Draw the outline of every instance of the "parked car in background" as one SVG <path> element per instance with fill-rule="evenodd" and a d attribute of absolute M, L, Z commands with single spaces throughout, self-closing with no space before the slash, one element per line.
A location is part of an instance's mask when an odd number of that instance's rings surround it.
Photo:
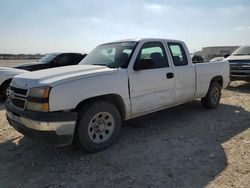
<path fill-rule="evenodd" d="M 51 53 L 49 54 L 48 54 L 38 61 L 19 65 L 13 67 L 13 68 L 26 70 L 31 71 L 41 70 L 43 69 L 59 67 L 64 66 L 75 65 L 79 63 L 86 55 L 87 54 L 73 53 Z"/>
<path fill-rule="evenodd" d="M 7 97 L 7 89 L 13 77 L 20 74 L 25 73 L 28 71 L 34 71 L 51 68 L 59 67 L 64 66 L 75 65 L 79 63 L 86 55 L 87 54 L 73 53 L 50 53 L 45 56 L 41 59 L 36 62 L 34 62 L 18 65 L 12 68 L 0 68 L 0 93 L 4 101 Z"/>
<path fill-rule="evenodd" d="M 138 39 L 134 40 L 117 41 L 100 45 L 95 49 L 78 65 L 39 71 L 15 76 L 11 83 L 10 90 L 10 97 L 6 103 L 7 120 L 18 131 L 35 139 L 42 140 L 56 146 L 61 146 L 79 142 L 87 151 L 94 152 L 102 150 L 112 145 L 119 135 L 122 120 L 127 120 L 183 103 L 196 99 L 200 99 L 203 106 L 208 109 L 213 109 L 217 107 L 220 101 L 221 90 L 229 85 L 229 65 L 227 61 L 221 62 L 193 64 L 190 57 L 188 49 L 184 42 L 176 40 L 156 39 Z"/>
<path fill-rule="evenodd" d="M 206 62 L 204 57 L 200 55 L 193 55 L 191 56 L 192 60 L 192 63 L 201 63 Z"/>
<path fill-rule="evenodd" d="M 211 62 L 222 61 L 224 60 L 224 57 L 216 57 L 210 60 Z"/>
<path fill-rule="evenodd" d="M 242 80 L 250 82 L 250 46 L 241 46 L 232 53 L 233 54 L 229 56 L 225 59 L 228 61 L 229 61 L 230 67 L 230 76 L 231 80 Z"/>
<path fill-rule="evenodd" d="M 7 68 L 1 67 L 0 70 L 0 92 L 1 98 L 2 100 L 6 100 L 7 96 L 7 90 L 11 81 L 12 80 L 14 76 L 21 74 L 28 73 L 29 71 L 17 69 L 11 68 Z"/>

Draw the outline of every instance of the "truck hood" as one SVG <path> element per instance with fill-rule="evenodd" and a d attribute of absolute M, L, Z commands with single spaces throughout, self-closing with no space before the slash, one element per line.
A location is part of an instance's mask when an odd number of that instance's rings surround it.
<path fill-rule="evenodd" d="M 43 70 L 33 72 L 29 72 L 29 73 L 16 76 L 13 80 L 11 84 L 17 87 L 24 88 L 28 89 L 33 87 L 48 86 L 53 86 L 67 82 L 80 79 L 101 75 L 114 73 L 118 71 L 117 69 L 112 69 L 104 66 L 92 65 L 74 65 L 72 66 L 68 66 L 62 67 Z"/>
<path fill-rule="evenodd" d="M 230 56 L 225 59 L 229 61 L 230 60 L 250 60 L 250 55 L 245 55 L 241 56 Z"/>

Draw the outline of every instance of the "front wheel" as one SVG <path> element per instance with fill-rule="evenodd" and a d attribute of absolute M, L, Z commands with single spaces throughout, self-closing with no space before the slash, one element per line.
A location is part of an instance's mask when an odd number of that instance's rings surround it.
<path fill-rule="evenodd" d="M 212 82 L 210 85 L 207 95 L 203 98 L 202 97 L 201 102 L 204 107 L 208 109 L 213 109 L 217 107 L 220 101 L 221 93 L 221 87 L 219 83 L 217 82 Z"/>
<path fill-rule="evenodd" d="M 112 104 L 104 101 L 100 101 L 94 103 L 86 108 L 86 107 L 82 109 L 79 113 L 80 118 L 79 119 L 78 128 L 77 132 L 79 141 L 83 148 L 90 152 L 97 152 L 105 149 L 112 145 L 116 140 L 118 136 L 121 126 L 121 119 L 120 114 L 116 107 Z"/>

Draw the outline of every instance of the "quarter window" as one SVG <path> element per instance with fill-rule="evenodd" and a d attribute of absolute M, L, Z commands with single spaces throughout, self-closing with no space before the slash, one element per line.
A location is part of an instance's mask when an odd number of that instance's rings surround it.
<path fill-rule="evenodd" d="M 171 54 L 173 60 L 174 66 L 184 66 L 188 64 L 187 56 L 186 55 L 185 51 L 183 47 L 180 43 L 168 43 L 168 44 Z"/>

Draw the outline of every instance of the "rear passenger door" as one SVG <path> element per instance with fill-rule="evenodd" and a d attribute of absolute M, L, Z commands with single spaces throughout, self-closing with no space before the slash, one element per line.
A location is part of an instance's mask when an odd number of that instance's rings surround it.
<path fill-rule="evenodd" d="M 132 69 L 129 73 L 130 94 L 132 107 L 132 115 L 134 116 L 138 115 L 142 113 L 152 112 L 152 110 L 156 110 L 167 106 L 171 104 L 174 100 L 174 77 L 172 69 L 169 65 L 168 60 L 163 43 L 161 42 L 145 42 L 141 47 L 139 51 L 135 62 L 133 66 L 135 67 L 136 64 L 142 62 L 139 60 L 146 59 L 151 59 L 153 62 L 153 67 L 149 69 L 139 70 Z"/>
<path fill-rule="evenodd" d="M 187 54 L 184 47 L 181 43 L 177 42 L 168 42 L 167 44 L 172 58 L 173 66 L 174 64 L 175 80 L 175 103 L 178 103 L 187 101 L 193 98 L 195 93 L 195 76 L 194 67 L 188 59 Z"/>

